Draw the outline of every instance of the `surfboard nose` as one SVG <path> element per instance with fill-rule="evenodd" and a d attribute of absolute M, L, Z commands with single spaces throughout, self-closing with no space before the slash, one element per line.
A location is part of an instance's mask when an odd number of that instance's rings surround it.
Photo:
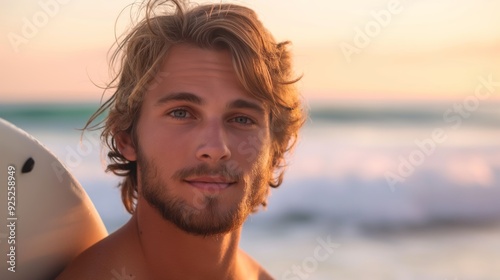
<path fill-rule="evenodd" d="M 7 221 L 7 226 L 0 227 L 0 234 L 1 254 L 7 257 L 7 262 L 1 262 L 0 279 L 30 279 L 37 280 L 54 279 L 64 268 L 69 262 L 86 249 L 106 236 L 107 232 L 102 221 L 93 204 L 80 184 L 58 158 L 32 136 L 5 120 L 0 118 L 0 172 L 7 175 L 7 184 L 1 183 L 0 188 L 0 201 L 8 201 L 7 205 L 1 204 L 0 215 L 0 221 Z"/>

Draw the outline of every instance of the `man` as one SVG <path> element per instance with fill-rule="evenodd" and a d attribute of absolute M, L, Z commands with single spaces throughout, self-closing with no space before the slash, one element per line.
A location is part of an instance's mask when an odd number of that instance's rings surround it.
<path fill-rule="evenodd" d="M 145 7 L 146 17 L 136 25 L 118 45 L 111 62 L 119 60 L 119 71 L 109 88 L 116 88 L 112 97 L 92 116 L 86 127 L 101 114 L 109 109 L 102 135 L 110 149 L 108 170 L 125 177 L 121 185 L 122 199 L 126 208 L 132 215 L 130 221 L 121 228 L 83 253 L 60 275 L 59 279 L 112 279 L 116 273 L 127 279 L 273 279 L 266 271 L 238 247 L 242 224 L 250 214 L 266 203 L 269 187 L 278 187 L 283 179 L 284 156 L 292 148 L 304 118 L 292 72 L 288 42 L 277 43 L 259 21 L 252 10 L 237 5 L 223 4 L 191 6 L 177 0 L 168 5 L 162 1 L 151 1 Z"/>

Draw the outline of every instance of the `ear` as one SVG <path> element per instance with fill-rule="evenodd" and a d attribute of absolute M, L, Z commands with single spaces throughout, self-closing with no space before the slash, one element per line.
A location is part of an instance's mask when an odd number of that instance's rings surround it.
<path fill-rule="evenodd" d="M 121 154 L 129 161 L 136 161 L 137 159 L 137 154 L 135 146 L 132 140 L 132 138 L 130 134 L 124 131 L 119 131 L 115 136 L 117 147 Z"/>

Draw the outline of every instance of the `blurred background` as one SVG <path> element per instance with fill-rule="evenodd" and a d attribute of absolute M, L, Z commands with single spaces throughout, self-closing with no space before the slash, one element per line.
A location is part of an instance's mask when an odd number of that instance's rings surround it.
<path fill-rule="evenodd" d="M 306 0 L 232 1 L 255 9 L 277 40 L 292 40 L 297 74 L 305 74 L 299 85 L 309 115 L 282 186 L 272 192 L 267 210 L 254 215 L 245 223 L 241 246 L 260 262 L 278 279 L 384 279 L 475 280 L 500 279 L 500 78 L 500 0 L 409 0 L 403 1 L 383 0 L 330 1 Z M 80 141 L 79 129 L 98 106 L 102 91 L 93 84 L 104 85 L 109 79 L 106 54 L 115 37 L 115 20 L 118 35 L 130 24 L 128 10 L 116 21 L 119 14 L 131 1 L 66 0 L 12 1 L 0 0 L 1 23 L 0 28 L 0 116 L 32 134 L 57 155 L 71 170 L 87 191 L 111 233 L 130 218 L 122 206 L 117 186 L 118 179 L 105 173 L 97 132 L 87 132 Z M 321 255 L 316 254 L 317 248 L 324 248 Z"/>

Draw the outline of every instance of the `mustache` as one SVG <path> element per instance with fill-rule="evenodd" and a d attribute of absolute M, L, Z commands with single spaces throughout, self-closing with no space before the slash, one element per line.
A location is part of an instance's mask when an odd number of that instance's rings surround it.
<path fill-rule="evenodd" d="M 220 176 L 225 178 L 231 181 L 237 181 L 237 182 L 242 180 L 242 173 L 236 170 L 230 168 L 226 165 L 222 164 L 216 167 L 210 167 L 207 163 L 202 163 L 193 167 L 184 168 L 177 171 L 172 175 L 172 179 L 177 180 L 184 180 L 187 178 L 195 176 L 201 177 L 204 176 Z"/>

